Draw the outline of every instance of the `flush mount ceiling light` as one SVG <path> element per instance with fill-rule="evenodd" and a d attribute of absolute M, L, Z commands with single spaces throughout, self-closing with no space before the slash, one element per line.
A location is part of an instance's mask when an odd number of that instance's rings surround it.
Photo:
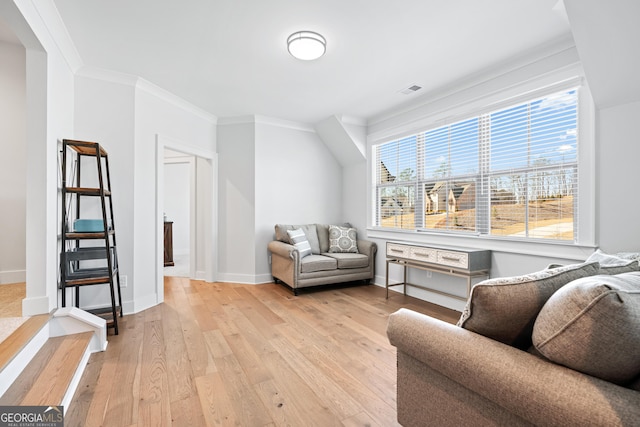
<path fill-rule="evenodd" d="M 326 39 L 321 35 L 317 33 L 309 31 L 299 31 L 290 35 L 287 40 L 287 44 L 289 53 L 296 58 L 302 60 L 314 60 L 322 56 L 326 51 Z"/>

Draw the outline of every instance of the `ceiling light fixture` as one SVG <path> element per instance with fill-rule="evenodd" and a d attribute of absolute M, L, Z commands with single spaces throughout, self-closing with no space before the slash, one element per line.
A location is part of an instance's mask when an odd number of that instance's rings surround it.
<path fill-rule="evenodd" d="M 290 35 L 287 40 L 287 44 L 289 53 L 296 58 L 302 60 L 314 60 L 321 57 L 326 51 L 326 39 L 321 35 L 317 33 L 309 31 L 299 31 Z"/>

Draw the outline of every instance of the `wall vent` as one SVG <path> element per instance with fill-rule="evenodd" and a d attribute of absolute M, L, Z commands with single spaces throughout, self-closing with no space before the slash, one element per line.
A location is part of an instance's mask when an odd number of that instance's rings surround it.
<path fill-rule="evenodd" d="M 414 84 L 404 89 L 399 91 L 400 93 L 405 94 L 412 94 L 423 88 L 421 86 L 417 85 Z"/>

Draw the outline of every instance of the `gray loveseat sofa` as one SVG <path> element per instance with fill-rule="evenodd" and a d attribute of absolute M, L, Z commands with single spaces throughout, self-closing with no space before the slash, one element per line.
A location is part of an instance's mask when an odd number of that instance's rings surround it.
<path fill-rule="evenodd" d="M 275 282 L 281 282 L 289 286 L 297 296 L 299 289 L 315 286 L 333 284 L 363 280 L 368 282 L 374 277 L 375 269 L 375 254 L 378 246 L 373 242 L 357 238 L 356 231 L 348 225 L 334 226 L 323 224 L 286 225 L 278 223 L 275 227 L 275 240 L 268 244 L 268 249 L 271 255 L 271 270 Z M 302 230 L 311 250 L 310 254 L 301 257 L 301 250 L 295 246 L 290 237 L 288 231 L 297 229 Z M 332 228 L 343 232 L 345 240 L 348 230 L 351 240 L 350 244 L 340 246 L 340 235 L 334 239 L 330 239 L 330 230 Z"/>
<path fill-rule="evenodd" d="M 554 268 L 515 278 L 490 279 L 475 286 L 459 322 L 454 325 L 403 308 L 390 316 L 387 332 L 391 343 L 397 347 L 397 420 L 404 426 L 519 425 L 558 426 L 640 426 L 640 272 L 636 261 L 618 269 L 601 266 L 597 262 Z"/>

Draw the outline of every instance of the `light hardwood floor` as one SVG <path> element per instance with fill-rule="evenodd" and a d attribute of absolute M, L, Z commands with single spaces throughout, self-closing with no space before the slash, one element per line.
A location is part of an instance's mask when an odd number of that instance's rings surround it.
<path fill-rule="evenodd" d="M 22 301 L 26 296 L 26 283 L 13 283 L 11 284 L 0 284 L 0 318 L 11 317 L 18 317 L 22 316 Z"/>
<path fill-rule="evenodd" d="M 242 285 L 200 282 L 168 276 L 165 280 L 165 303 L 143 312 L 123 317 L 119 336 L 110 336 L 107 350 L 92 356 L 65 418 L 66 426 L 225 426 L 396 426 L 396 352 L 385 337 L 388 315 L 403 306 L 452 322 L 458 321 L 459 313 L 393 292 L 390 299 L 386 301 L 384 289 L 373 285 L 320 291 L 295 297 L 280 285 Z"/>

